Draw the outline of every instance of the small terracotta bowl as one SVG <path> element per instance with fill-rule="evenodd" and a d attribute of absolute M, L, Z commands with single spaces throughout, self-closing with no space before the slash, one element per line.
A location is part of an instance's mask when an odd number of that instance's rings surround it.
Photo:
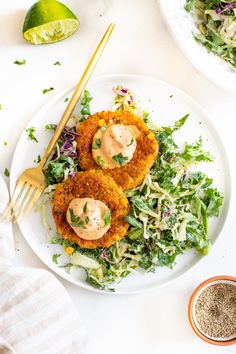
<path fill-rule="evenodd" d="M 188 307 L 188 317 L 192 328 L 197 335 L 203 340 L 211 344 L 220 346 L 224 346 L 236 344 L 236 337 L 231 339 L 222 340 L 218 340 L 210 338 L 201 331 L 196 323 L 194 319 L 194 308 L 197 300 L 200 295 L 204 289 L 211 285 L 219 283 L 227 283 L 232 284 L 236 286 L 236 277 L 223 275 L 221 276 L 217 276 L 207 279 L 196 288 L 190 299 Z"/>

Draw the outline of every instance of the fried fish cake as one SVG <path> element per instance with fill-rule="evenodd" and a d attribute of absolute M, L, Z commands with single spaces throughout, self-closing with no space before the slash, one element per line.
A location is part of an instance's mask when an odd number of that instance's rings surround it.
<path fill-rule="evenodd" d="M 129 225 L 123 218 L 129 213 L 129 203 L 123 191 L 110 176 L 106 175 L 101 170 L 90 170 L 83 172 L 78 172 L 72 179 L 68 179 L 64 182 L 57 185 L 52 204 L 52 211 L 58 233 L 64 237 L 64 238 L 76 243 L 82 248 L 87 248 L 108 247 L 124 237 L 128 229 Z M 66 215 L 69 204 L 74 198 L 91 198 L 102 201 L 110 209 L 111 215 L 111 222 L 110 227 L 106 233 L 101 238 L 94 240 L 85 240 L 78 236 L 67 221 Z"/>
<path fill-rule="evenodd" d="M 103 112 L 97 113 L 91 116 L 77 127 L 77 131 L 78 135 L 77 140 L 77 145 L 79 156 L 79 163 L 82 170 L 101 169 L 94 159 L 92 153 L 92 145 L 94 136 L 101 127 L 104 126 L 108 127 L 115 124 L 120 124 L 128 126 L 134 126 L 138 132 L 136 139 L 136 148 L 132 159 L 127 164 L 111 169 L 103 168 L 103 171 L 113 177 L 116 182 L 124 189 L 131 189 L 141 184 L 145 176 L 149 171 L 156 159 L 158 152 L 158 143 L 153 133 L 148 128 L 142 119 L 138 117 L 129 111 L 109 112 Z"/>

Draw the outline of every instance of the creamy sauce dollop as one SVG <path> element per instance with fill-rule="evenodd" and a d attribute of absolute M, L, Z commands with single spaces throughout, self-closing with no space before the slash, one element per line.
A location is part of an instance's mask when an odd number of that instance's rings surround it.
<path fill-rule="evenodd" d="M 68 222 L 78 236 L 83 239 L 88 240 L 95 240 L 101 238 L 108 230 L 110 226 L 110 209 L 101 201 L 90 198 L 74 198 L 70 203 L 68 207 L 66 217 Z"/>
<path fill-rule="evenodd" d="M 137 127 L 133 126 L 128 126 L 121 124 L 115 124 L 108 127 L 103 126 L 96 132 L 93 138 L 92 151 L 93 158 L 100 167 L 106 169 L 113 169 L 127 164 L 132 159 L 137 145 L 136 138 L 139 134 Z"/>

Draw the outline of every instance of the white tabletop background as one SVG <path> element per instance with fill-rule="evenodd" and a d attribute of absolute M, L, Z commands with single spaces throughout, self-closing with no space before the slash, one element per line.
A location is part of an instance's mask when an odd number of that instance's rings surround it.
<path fill-rule="evenodd" d="M 91 54 L 109 23 L 113 20 L 117 25 L 111 41 L 94 75 L 124 73 L 141 74 L 164 80 L 175 85 L 185 91 L 199 102 L 208 112 L 213 122 L 218 129 L 226 147 L 231 163 L 232 180 L 235 180 L 236 125 L 235 108 L 236 98 L 211 83 L 192 66 L 179 50 L 168 31 L 162 18 L 156 0 L 63 0 L 79 18 L 82 24 L 76 34 L 67 40 L 53 45 L 37 46 L 28 45 L 22 38 L 21 29 L 25 13 L 34 1 L 28 0 L 2 0 L 0 6 L 0 103 L 3 107 L 0 111 L 0 174 L 6 167 L 10 168 L 11 161 L 17 141 L 27 123 L 38 109 L 57 92 L 77 82 Z M 164 288 L 140 295 L 122 296 L 102 295 L 83 290 L 60 279 L 69 292 L 79 310 L 86 325 L 93 353 L 100 354 L 187 353 L 196 354 L 235 353 L 235 347 L 216 347 L 203 342 L 195 336 L 188 322 L 187 315 L 187 306 L 189 298 L 195 287 L 202 281 L 211 276 L 222 274 L 235 274 L 236 268 L 236 220 L 235 216 L 236 204 L 236 196 L 233 191 L 231 208 L 226 225 L 219 239 L 208 256 L 183 276 Z M 16 225 L 14 231 L 16 254 L 15 263 L 21 265 L 46 268 L 26 243 Z M 12 63 L 16 60 L 26 59 L 27 65 L 17 66 Z M 56 89 L 46 95 L 42 95 L 42 90 L 52 86 Z M 62 66 L 53 66 L 54 61 L 60 61 Z M 4 140 L 8 141 L 8 146 L 3 145 Z"/>

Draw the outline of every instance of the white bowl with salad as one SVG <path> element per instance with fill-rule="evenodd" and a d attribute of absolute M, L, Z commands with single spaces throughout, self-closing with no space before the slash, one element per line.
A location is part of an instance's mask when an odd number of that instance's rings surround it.
<path fill-rule="evenodd" d="M 160 0 L 160 8 L 164 18 L 175 40 L 184 53 L 197 69 L 209 79 L 219 86 L 234 94 L 236 93 L 236 23 L 235 19 L 236 9 L 236 1 L 218 0 Z"/>

